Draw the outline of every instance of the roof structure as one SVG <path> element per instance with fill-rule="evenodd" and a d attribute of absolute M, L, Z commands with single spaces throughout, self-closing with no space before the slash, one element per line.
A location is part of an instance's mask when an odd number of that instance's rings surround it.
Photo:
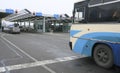
<path fill-rule="evenodd" d="M 3 18 L 11 14 L 15 13 L 16 12 L 12 9 L 0 9 L 0 18 Z"/>
<path fill-rule="evenodd" d="M 6 21 L 14 21 L 15 22 L 16 21 L 21 22 L 28 21 L 41 20 L 45 17 L 46 19 L 50 19 L 59 18 L 59 15 L 57 14 L 52 15 L 46 14 L 44 14 L 40 12 L 35 12 L 33 13 L 26 9 L 24 9 L 22 10 L 17 13 L 12 14 L 4 18 Z"/>
<path fill-rule="evenodd" d="M 41 12 L 33 12 L 33 13 L 27 9 L 24 9 L 18 12 L 19 11 L 15 11 L 12 9 L 7 9 L 3 10 L 0 10 L 1 16 L 0 14 L 1 18 L 2 18 L 7 21 L 14 22 L 22 22 L 33 21 L 40 20 L 44 20 L 45 17 L 45 21 L 56 21 L 62 23 L 60 22 L 64 23 L 68 23 L 71 22 L 71 18 L 66 14 L 61 15 L 55 14 L 52 15 L 48 14 L 44 14 Z"/>

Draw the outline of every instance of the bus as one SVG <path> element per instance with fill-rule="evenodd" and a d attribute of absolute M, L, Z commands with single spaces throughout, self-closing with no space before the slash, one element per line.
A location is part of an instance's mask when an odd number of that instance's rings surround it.
<path fill-rule="evenodd" d="M 2 30 L 3 32 L 14 33 L 20 33 L 20 31 L 19 24 L 17 23 L 5 21 L 3 19 L 2 24 Z"/>
<path fill-rule="evenodd" d="M 120 18 L 120 0 L 83 0 L 85 1 L 78 2 L 74 4 L 73 17 L 73 24 L 71 25 L 70 34 L 70 40 L 69 45 L 72 51 L 79 54 L 84 55 L 88 57 L 92 57 L 96 63 L 98 65 L 104 68 L 109 68 L 113 67 L 113 65 L 119 66 L 120 68 L 120 22 L 119 24 Z"/>

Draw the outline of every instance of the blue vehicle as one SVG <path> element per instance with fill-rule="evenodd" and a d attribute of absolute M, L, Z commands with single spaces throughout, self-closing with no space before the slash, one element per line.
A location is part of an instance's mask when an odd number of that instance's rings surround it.
<path fill-rule="evenodd" d="M 86 14 L 89 12 L 83 12 L 87 10 L 84 10 L 84 9 L 86 6 L 87 5 L 85 1 L 76 3 L 75 4 L 73 14 L 74 19 L 73 22 L 74 22 L 71 27 L 70 34 L 70 40 L 69 44 L 72 51 L 79 54 L 88 56 L 89 57 L 93 57 L 93 58 L 98 65 L 104 68 L 110 68 L 114 65 L 120 66 L 120 23 L 118 23 L 118 21 L 120 17 L 116 18 L 115 19 L 111 17 L 111 18 L 109 16 L 113 16 L 112 15 L 111 13 L 106 14 L 106 17 L 104 12 L 103 16 L 100 12 L 100 15 L 96 16 L 96 12 L 94 17 L 93 12 L 98 10 L 94 10 L 94 9 L 99 8 L 103 8 L 101 7 L 104 5 L 104 6 L 103 10 L 107 5 L 108 8 L 109 3 L 113 6 L 114 6 L 113 4 L 119 2 L 119 6 L 120 5 L 120 1 L 116 0 L 109 0 L 114 2 L 115 3 L 109 2 L 105 3 L 101 4 L 93 5 L 90 6 L 88 0 L 88 10 L 92 13 Z M 83 17 L 80 18 L 80 13 L 83 14 L 84 14 Z M 95 8 L 93 9 L 91 11 L 91 6 Z M 96 20 L 92 20 L 91 22 L 91 18 L 95 19 L 96 17 Z M 113 10 L 111 9 L 110 8 L 106 10 Z M 107 20 L 108 16 L 110 18 L 110 19 Z M 90 16 L 88 17 L 86 17 L 86 15 Z M 106 4 L 108 4 L 105 6 L 104 4 Z M 95 1 L 94 0 L 90 0 L 93 1 Z M 80 5 L 78 4 L 80 3 Z M 116 15 L 118 15 L 117 13 Z M 95 0 L 96 1 L 98 0 Z M 83 4 L 84 3 L 86 4 Z M 115 11 L 115 8 L 114 9 Z M 76 17 L 77 16 L 79 17 Z"/>

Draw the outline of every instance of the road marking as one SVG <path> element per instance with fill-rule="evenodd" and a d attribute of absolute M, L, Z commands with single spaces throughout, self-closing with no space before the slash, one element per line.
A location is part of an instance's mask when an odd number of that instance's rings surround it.
<path fill-rule="evenodd" d="M 9 44 L 4 41 L 2 40 L 4 39 L 0 39 L 1 43 L 2 42 L 12 51 L 20 58 L 23 58 L 23 56 L 22 56 L 15 50 L 8 45 Z"/>
<path fill-rule="evenodd" d="M 10 41 L 5 38 L 4 35 L 1 35 L 1 38 L 5 40 L 7 42 L 13 46 L 21 52 L 30 58 L 35 61 L 37 61 L 37 60 L 24 51 L 14 44 Z"/>
<path fill-rule="evenodd" d="M 21 49 L 10 41 L 5 38 L 4 36 L 6 34 L 2 34 L 4 35 L 0 35 L 2 36 L 0 37 L 10 44 L 20 51 L 27 56 L 33 60 L 33 61 L 38 62 L 38 60 L 33 57 Z M 48 67 L 44 65 L 42 65 L 44 66 L 40 65 L 51 73 L 57 73 Z"/>
<path fill-rule="evenodd" d="M 69 57 L 58 58 L 50 60 L 38 61 L 31 63 L 20 64 L 16 65 L 9 66 L 5 67 L 10 71 L 13 70 L 17 70 L 22 69 L 36 67 L 41 66 L 45 66 L 47 68 L 51 70 L 51 69 L 44 65 L 49 65 L 50 64 L 64 62 L 73 60 L 81 58 L 76 56 L 71 56 Z M 5 72 L 5 71 L 4 67 L 0 67 L 0 72 Z"/>

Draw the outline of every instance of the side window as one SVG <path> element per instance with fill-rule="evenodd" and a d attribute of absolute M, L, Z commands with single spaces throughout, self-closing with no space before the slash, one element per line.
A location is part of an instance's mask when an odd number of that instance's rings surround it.
<path fill-rule="evenodd" d="M 105 1 L 103 0 L 90 0 L 90 3 L 88 4 L 92 5 L 102 3 Z"/>
<path fill-rule="evenodd" d="M 77 23 L 78 23 L 85 19 L 84 16 L 85 18 L 85 7 L 78 7 L 80 8 L 76 8 L 75 11 L 75 15 L 74 22 Z"/>
<path fill-rule="evenodd" d="M 78 21 L 82 19 L 83 19 L 83 12 L 77 11 L 76 11 L 75 15 L 75 19 Z"/>
<path fill-rule="evenodd" d="M 117 0 L 104 0 L 104 2 L 116 1 Z"/>

